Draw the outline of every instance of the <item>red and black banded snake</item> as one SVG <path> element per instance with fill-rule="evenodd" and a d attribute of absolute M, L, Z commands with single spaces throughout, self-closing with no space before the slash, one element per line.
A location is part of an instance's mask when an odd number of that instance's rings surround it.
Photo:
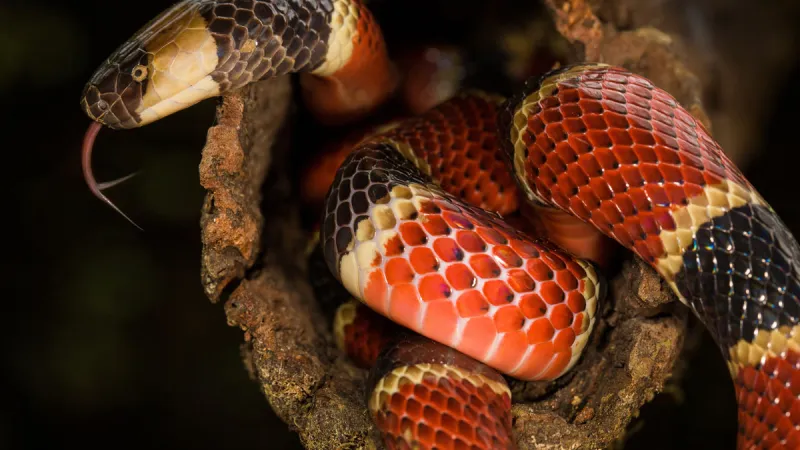
<path fill-rule="evenodd" d="M 708 328 L 729 364 L 739 407 L 739 448 L 800 448 L 800 249 L 787 227 L 729 159 L 710 133 L 668 93 L 625 69 L 589 62 L 562 67 L 530 81 L 510 99 L 469 91 L 360 142 L 339 167 L 325 201 L 319 241 L 330 273 L 362 304 L 414 332 L 388 345 L 376 362 L 377 344 L 362 352 L 362 365 L 373 365 L 367 405 L 390 448 L 512 448 L 510 391 L 500 373 L 523 380 L 556 379 L 575 365 L 592 330 L 597 306 L 607 289 L 592 260 L 600 258 L 594 245 L 609 236 L 650 264 Z M 87 182 L 98 197 L 111 183 L 96 184 L 90 166 L 92 144 L 99 128 L 128 129 L 145 125 L 204 100 L 261 80 L 299 72 L 306 106 L 321 123 L 340 124 L 368 116 L 396 91 L 398 78 L 375 19 L 359 0 L 184 0 L 158 16 L 106 60 L 87 84 L 80 104 L 94 121 L 86 136 L 82 160 Z M 567 224 L 571 232 L 549 234 L 549 240 L 531 237 L 502 218 L 525 202 Z M 341 338 L 357 336 L 371 325 L 358 323 L 355 304 L 347 305 L 338 319 Z"/>

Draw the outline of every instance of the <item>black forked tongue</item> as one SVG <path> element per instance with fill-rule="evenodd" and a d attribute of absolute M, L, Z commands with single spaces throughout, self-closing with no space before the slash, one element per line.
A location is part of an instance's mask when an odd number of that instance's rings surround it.
<path fill-rule="evenodd" d="M 94 177 L 91 166 L 91 157 L 95 139 L 103 125 L 98 122 L 93 122 L 89 127 L 85 135 L 82 150 L 82 168 L 85 181 L 93 194 L 101 200 L 111 207 L 137 228 L 143 231 L 143 229 L 139 226 L 116 206 L 113 202 L 104 195 L 102 191 L 121 183 L 133 177 L 136 173 L 131 174 L 109 182 L 97 183 Z"/>

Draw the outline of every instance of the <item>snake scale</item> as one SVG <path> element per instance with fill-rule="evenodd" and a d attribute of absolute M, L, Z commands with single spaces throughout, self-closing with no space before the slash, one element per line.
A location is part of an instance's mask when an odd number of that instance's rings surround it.
<path fill-rule="evenodd" d="M 322 252 L 329 271 L 362 304 L 347 304 L 337 318 L 339 338 L 354 341 L 362 365 L 372 366 L 367 404 L 388 448 L 515 448 L 511 427 L 511 393 L 501 374 L 525 380 L 556 379 L 575 365 L 590 334 L 607 283 L 571 236 L 531 237 L 502 218 L 526 201 L 545 215 L 560 210 L 597 236 L 607 235 L 651 265 L 710 331 L 730 367 L 739 407 L 739 448 L 779 449 L 800 448 L 800 246 L 781 220 L 729 159 L 710 133 L 669 94 L 648 80 L 624 69 L 586 61 L 532 79 L 510 99 L 468 91 L 358 143 L 339 167 L 325 200 L 320 236 Z M 116 182 L 96 183 L 90 167 L 92 143 L 100 128 L 127 129 L 143 126 L 204 100 L 261 80 L 298 72 L 305 103 L 318 122 L 344 125 L 368 116 L 391 96 L 399 83 L 378 24 L 360 0 L 183 0 L 157 16 L 107 59 L 86 85 L 80 104 L 94 122 L 87 132 L 83 153 L 84 174 L 92 192 L 112 206 L 101 191 Z M 402 338 L 361 341 L 375 326 L 358 312 L 378 312 L 396 324 Z"/>

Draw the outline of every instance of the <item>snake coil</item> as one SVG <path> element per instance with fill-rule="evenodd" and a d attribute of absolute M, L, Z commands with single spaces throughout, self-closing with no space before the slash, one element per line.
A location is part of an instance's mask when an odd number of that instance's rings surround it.
<path fill-rule="evenodd" d="M 362 353 L 361 363 L 373 365 L 367 404 L 389 448 L 512 448 L 510 391 L 500 373 L 525 380 L 558 378 L 577 362 L 591 332 L 607 284 L 591 262 L 573 255 L 583 250 L 557 235 L 552 242 L 531 237 L 502 219 L 527 201 L 545 215 L 559 210 L 597 235 L 606 234 L 650 264 L 710 331 L 726 359 L 734 381 L 739 409 L 739 448 L 800 448 L 800 246 L 781 220 L 732 163 L 706 129 L 668 94 L 641 76 L 604 64 L 584 63 L 558 69 L 531 81 L 509 100 L 477 92 L 466 93 L 361 142 L 340 166 L 325 202 L 320 237 L 327 268 L 357 300 L 412 332 L 399 340 L 376 340 L 385 348 L 376 362 L 377 345 Z M 90 167 L 92 143 L 101 125 L 120 130 L 145 125 L 203 100 L 256 81 L 299 72 L 306 102 L 319 121 L 343 124 L 367 116 L 391 96 L 399 82 L 376 21 L 359 0 L 184 0 L 158 16 L 118 49 L 97 71 L 85 88 L 80 104 L 93 121 L 84 144 L 84 173 L 92 191 L 113 206 L 101 192 L 115 182 L 97 184 Z M 364 335 L 374 326 L 358 318 L 359 305 L 344 307 L 338 334 L 345 340 Z"/>

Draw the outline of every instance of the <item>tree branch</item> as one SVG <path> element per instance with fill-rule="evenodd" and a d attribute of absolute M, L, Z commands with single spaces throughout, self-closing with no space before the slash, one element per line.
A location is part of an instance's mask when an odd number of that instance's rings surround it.
<path fill-rule="evenodd" d="M 203 259 L 202 278 L 207 295 L 215 302 L 224 297 L 228 323 L 245 331 L 245 361 L 275 412 L 298 434 L 307 449 L 382 447 L 366 410 L 364 386 L 366 373 L 352 366 L 333 346 L 328 319 L 315 301 L 307 277 L 306 245 L 308 237 L 301 231 L 297 195 L 289 178 L 288 156 L 291 149 L 290 84 L 286 78 L 260 83 L 224 98 L 218 110 L 218 124 L 210 129 L 201 164 L 201 182 L 208 191 L 202 218 Z M 676 306 L 672 293 L 656 273 L 639 260 L 631 257 L 612 281 L 608 298 L 599 310 L 599 320 L 581 361 L 566 377 L 550 383 L 526 383 L 513 381 L 515 437 L 522 449 L 561 448 L 575 449 L 607 447 L 622 436 L 641 406 L 662 389 L 683 346 L 687 309 Z M 700 101 L 700 83 L 682 62 L 680 50 L 674 38 L 652 27 L 619 32 L 610 24 L 601 22 L 583 0 L 546 0 L 558 29 L 572 43 L 583 45 L 586 58 L 621 65 L 646 76 L 670 92 L 707 124 Z"/>

